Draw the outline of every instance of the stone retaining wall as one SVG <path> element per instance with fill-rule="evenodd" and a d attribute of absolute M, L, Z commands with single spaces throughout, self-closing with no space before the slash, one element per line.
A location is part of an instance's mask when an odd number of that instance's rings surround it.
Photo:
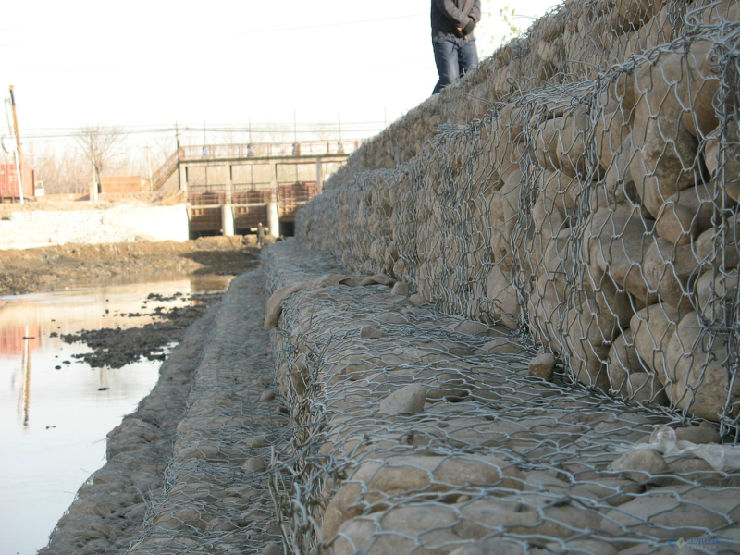
<path fill-rule="evenodd" d="M 477 71 L 468 74 L 459 84 L 431 97 L 356 151 L 337 177 L 326 184 L 327 188 L 339 186 L 349 177 L 361 171 L 395 167 L 410 160 L 425 149 L 424 143 L 436 136 L 440 124 L 460 125 L 484 116 L 489 111 L 491 104 L 551 85 L 596 78 L 600 72 L 616 64 L 621 64 L 632 55 L 675 40 L 687 32 L 686 20 L 692 23 L 726 13 L 726 7 L 731 3 L 708 0 L 566 0 L 545 17 L 538 20 L 520 37 L 504 45 L 481 63 Z"/>
<path fill-rule="evenodd" d="M 678 413 L 632 406 L 566 383 L 559 371 L 554 372 L 511 330 L 441 313 L 386 275 L 360 276 L 346 274 L 328 259 L 289 241 L 270 246 L 268 283 L 272 294 L 267 304 L 265 326 L 271 328 L 278 387 L 290 410 L 291 442 L 277 445 L 270 470 L 286 553 L 341 555 L 472 555 L 577 554 L 606 555 L 735 553 L 740 545 L 737 525 L 740 508 L 736 493 L 740 480 L 740 448 L 720 445 L 717 425 L 687 425 Z"/>
<path fill-rule="evenodd" d="M 738 265 L 740 174 L 740 1 L 659 2 L 600 0 L 566 3 L 557 12 L 537 23 L 527 37 L 508 45 L 459 86 L 434 97 L 354 154 L 345 168 L 328 181 L 326 191 L 298 212 L 297 235 L 307 247 L 333 253 L 350 269 L 370 274 L 383 273 L 409 283 L 418 296 L 449 313 L 518 330 L 561 357 L 576 382 L 643 404 L 666 406 L 722 423 L 723 429 L 737 432 L 740 415 Z M 510 91 L 500 88 L 506 51 L 510 55 Z M 482 104 L 471 97 L 486 99 L 486 109 L 471 108 Z"/>

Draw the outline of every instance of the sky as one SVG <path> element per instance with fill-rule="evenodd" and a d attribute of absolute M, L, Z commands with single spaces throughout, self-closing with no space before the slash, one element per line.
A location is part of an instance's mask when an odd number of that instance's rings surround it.
<path fill-rule="evenodd" d="M 260 0 L 209 0 L 205 2 L 160 0 L 109 2 L 82 0 L 3 0 L 0 4 L 0 98 L 8 97 L 8 85 L 14 85 L 21 135 L 31 136 L 92 125 L 114 125 L 128 129 L 183 126 L 246 125 L 250 122 L 335 122 L 349 130 L 380 129 L 429 97 L 436 80 L 429 25 L 430 0 L 284 0 L 280 2 Z M 511 3 L 515 10 L 514 23 L 523 30 L 549 8 L 560 3 L 555 0 L 481 0 L 484 14 Z M 484 56 L 493 50 L 489 35 L 497 33 L 497 17 L 484 17 L 477 29 L 479 52 Z"/>

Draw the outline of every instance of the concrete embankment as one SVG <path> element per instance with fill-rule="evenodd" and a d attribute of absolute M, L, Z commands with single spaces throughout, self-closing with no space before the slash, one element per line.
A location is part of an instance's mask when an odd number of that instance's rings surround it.
<path fill-rule="evenodd" d="M 189 237 L 188 213 L 185 204 L 152 206 L 143 203 L 113 205 L 90 205 L 72 208 L 69 204 L 60 209 L 55 209 L 54 205 L 41 204 L 3 210 L 0 222 L 0 249 L 22 249 L 72 243 L 94 244 L 133 241 L 186 241 Z"/>
<path fill-rule="evenodd" d="M 220 305 L 212 307 L 165 363 L 156 389 L 109 437 L 107 466 L 94 474 L 56 530 L 46 553 L 166 553 L 447 554 L 582 553 L 611 554 L 736 553 L 740 545 L 739 448 L 722 446 L 716 424 L 685 420 L 679 413 L 620 402 L 567 382 L 558 366 L 551 373 L 526 336 L 440 312 L 387 275 L 351 276 L 326 255 L 305 250 L 293 239 L 270 247 L 263 258 L 264 267 L 235 279 Z"/>

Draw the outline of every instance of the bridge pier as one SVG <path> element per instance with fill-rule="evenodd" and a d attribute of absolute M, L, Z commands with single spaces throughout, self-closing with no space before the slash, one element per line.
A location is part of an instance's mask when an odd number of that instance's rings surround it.
<path fill-rule="evenodd" d="M 301 149 L 283 143 L 209 145 L 205 148 L 199 145 L 181 146 L 153 176 L 154 189 L 179 190 L 187 194 L 191 234 L 221 234 L 228 236 L 254 229 L 259 221 L 264 224 L 270 237 L 277 238 L 281 233 L 281 219 L 288 225 L 282 225 L 282 231 L 290 235 L 296 209 L 322 191 L 326 180 L 348 156 L 344 146 L 323 142 L 303 143 Z M 349 146 L 350 152 L 358 145 Z"/>
<path fill-rule="evenodd" d="M 221 206 L 222 212 L 222 219 L 223 235 L 229 237 L 234 236 L 235 234 L 234 218 L 232 206 L 231 204 L 225 204 Z"/>
<path fill-rule="evenodd" d="M 267 204 L 267 224 L 269 236 L 276 238 L 279 236 L 279 217 L 278 204 L 276 200 L 275 200 Z"/>
<path fill-rule="evenodd" d="M 316 158 L 316 186 L 317 194 L 321 194 L 323 191 L 323 166 L 321 158 Z"/>

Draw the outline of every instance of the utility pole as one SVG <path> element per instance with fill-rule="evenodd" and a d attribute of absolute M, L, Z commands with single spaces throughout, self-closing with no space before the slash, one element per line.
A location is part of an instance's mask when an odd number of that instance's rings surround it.
<path fill-rule="evenodd" d="M 180 136 L 180 132 L 178 122 L 176 122 L 175 125 L 176 145 L 177 151 L 177 161 L 178 183 L 178 190 L 182 191 L 187 189 L 183 182 L 183 177 L 181 169 L 181 162 L 183 158 L 181 151 Z"/>
<path fill-rule="evenodd" d="M 95 157 L 94 153 L 91 157 L 92 175 L 92 182 L 90 192 L 90 203 L 98 203 L 98 179 L 95 162 Z M 95 153 L 93 141 L 93 137 L 92 132 L 89 137 L 89 152 Z"/>
<path fill-rule="evenodd" d="M 294 142 L 292 146 L 292 154 L 295 156 L 300 154 L 300 145 L 298 142 L 297 135 L 296 111 L 294 109 L 293 114 L 293 126 Z M 297 171 L 297 165 L 296 167 L 296 173 Z"/>
<path fill-rule="evenodd" d="M 12 114 L 13 118 L 13 128 L 16 139 L 16 169 L 18 178 L 19 196 L 19 200 L 20 204 L 24 204 L 24 200 L 22 184 L 22 178 L 21 171 L 23 167 L 23 160 L 18 121 L 16 105 L 14 94 L 14 86 L 10 84 L 9 88 Z"/>
<path fill-rule="evenodd" d="M 153 191 L 154 187 L 151 161 L 150 150 L 151 146 L 147 144 L 145 147 L 146 154 L 146 158 L 148 170 L 149 186 L 149 191 Z"/>

